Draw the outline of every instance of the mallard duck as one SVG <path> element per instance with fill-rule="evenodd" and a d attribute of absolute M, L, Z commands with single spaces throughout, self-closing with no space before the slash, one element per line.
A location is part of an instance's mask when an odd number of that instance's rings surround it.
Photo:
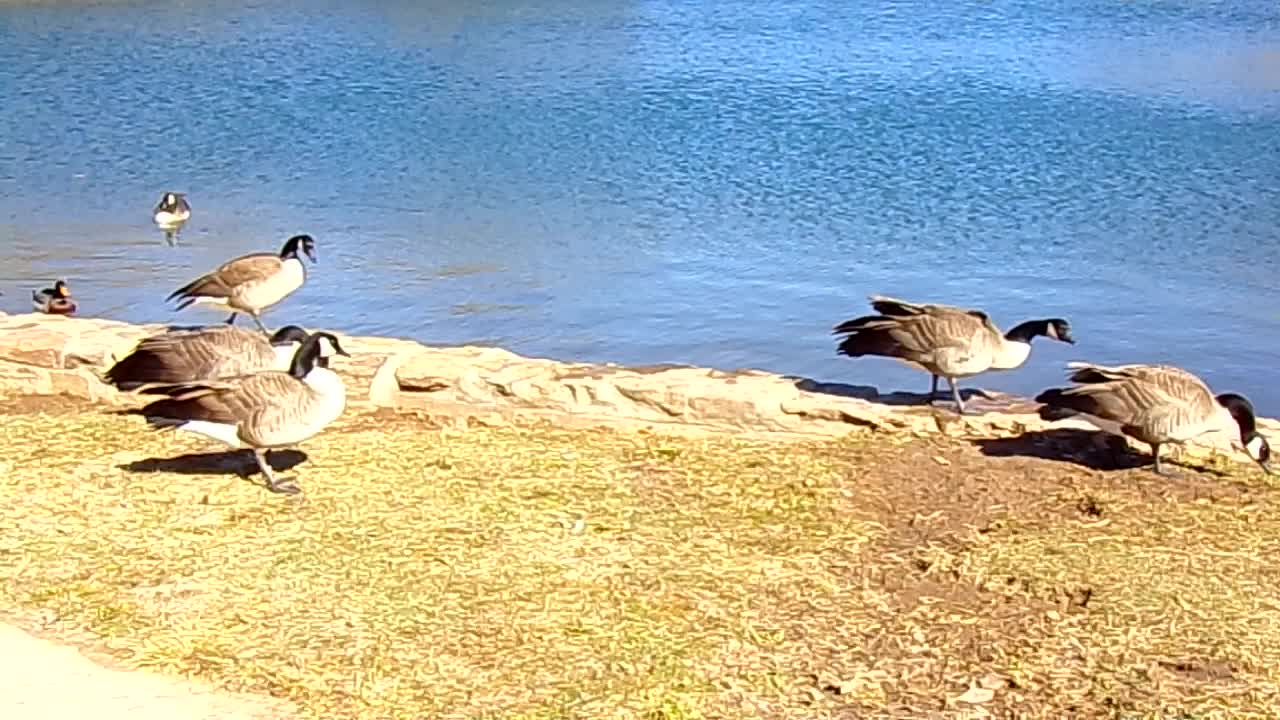
<path fill-rule="evenodd" d="M 299 346 L 310 336 L 303 328 L 292 325 L 281 328 L 268 339 L 256 332 L 226 325 L 216 325 L 202 328 L 171 330 L 142 339 L 130 353 L 111 366 L 103 375 L 103 380 L 121 390 L 127 391 L 151 384 L 173 384 L 238 376 L 266 370 L 288 370 Z"/>
<path fill-rule="evenodd" d="M 77 305 L 71 298 L 68 285 L 60 279 L 55 282 L 54 287 L 32 292 L 32 298 L 33 308 L 38 312 L 50 314 L 69 315 L 74 313 L 77 309 Z"/>
<path fill-rule="evenodd" d="M 307 235 L 297 235 L 288 239 L 279 253 L 255 253 L 238 257 L 183 286 L 169 295 L 168 300 L 179 299 L 178 311 L 194 303 L 226 307 L 234 310 L 226 322 L 232 325 L 240 311 L 249 314 L 263 333 L 271 335 L 259 318 L 262 311 L 279 302 L 301 286 L 306 281 L 306 270 L 299 254 L 305 254 L 314 264 L 316 260 L 313 237 Z"/>
<path fill-rule="evenodd" d="M 849 334 L 838 346 L 837 353 L 852 357 L 871 355 L 894 358 L 925 369 L 933 375 L 929 403 L 933 402 L 937 394 L 939 377 L 946 377 L 959 413 L 964 414 L 966 410 L 955 380 L 993 370 L 1005 370 L 1021 366 L 1030 355 L 1032 339 L 1039 336 L 1074 344 L 1069 323 L 1061 317 L 1026 321 L 1002 333 L 985 312 L 946 305 L 913 303 L 883 296 L 871 296 L 870 302 L 877 315 L 862 316 L 837 325 L 832 334 Z"/>
<path fill-rule="evenodd" d="M 1236 393 L 1213 394 L 1203 380 L 1186 370 L 1168 365 L 1134 364 L 1111 367 L 1086 363 L 1068 363 L 1070 381 L 1078 385 L 1067 388 L 1049 388 L 1034 398 L 1044 406 L 1038 412 L 1043 419 L 1054 420 L 1066 415 L 1077 415 L 1109 433 L 1126 435 L 1151 446 L 1154 472 L 1169 476 L 1161 464 L 1160 447 L 1166 443 L 1183 444 L 1207 433 L 1221 430 L 1238 436 L 1245 453 L 1270 474 L 1268 441 L 1256 430 L 1256 417 L 1248 399 Z"/>
<path fill-rule="evenodd" d="M 299 492 L 295 484 L 278 478 L 265 457 L 266 450 L 292 446 L 311 438 L 337 419 L 345 410 L 346 393 L 341 377 L 328 368 L 327 358 L 335 354 L 347 355 L 334 335 L 318 331 L 301 344 L 288 371 L 271 370 L 215 381 L 146 388 L 142 393 L 166 396 L 126 414 L 141 415 L 155 429 L 173 429 L 205 436 L 234 448 L 250 448 L 270 490 L 290 494 Z"/>

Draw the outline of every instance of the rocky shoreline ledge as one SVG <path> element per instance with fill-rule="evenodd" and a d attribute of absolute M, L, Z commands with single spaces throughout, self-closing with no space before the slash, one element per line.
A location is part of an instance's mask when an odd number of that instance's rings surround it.
<path fill-rule="evenodd" d="M 1036 416 L 1036 404 L 1027 398 L 997 393 L 976 393 L 965 401 L 982 415 L 958 416 L 946 404 L 935 408 L 922 405 L 922 395 L 906 393 L 881 394 L 874 387 L 821 382 L 758 370 L 729 371 L 682 365 L 636 366 L 563 362 L 527 357 L 493 347 L 430 347 L 405 339 L 351 336 L 335 331 L 352 358 L 336 358 L 333 365 L 347 383 L 351 412 L 389 411 L 417 414 L 446 425 L 515 425 L 544 422 L 563 427 L 608 427 L 688 434 L 723 433 L 802 439 L 842 436 L 857 428 L 919 435 L 940 434 L 961 437 L 1001 437 L 1090 426 L 1076 419 L 1048 423 Z M 135 405 L 137 398 L 100 382 L 97 374 L 130 350 L 139 339 L 176 325 L 138 325 L 97 318 L 74 318 L 33 314 L 0 315 L 0 395 L 66 395 L 110 406 Z M 1186 450 L 1194 457 L 1225 453 L 1244 463 L 1248 457 L 1230 448 L 1229 438 L 1208 436 Z M 1280 442 L 1280 421 L 1259 417 L 1259 429 L 1274 443 Z"/>

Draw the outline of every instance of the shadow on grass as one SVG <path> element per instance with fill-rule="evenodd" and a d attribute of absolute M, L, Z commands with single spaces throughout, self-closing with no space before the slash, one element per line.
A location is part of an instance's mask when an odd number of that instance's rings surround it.
<path fill-rule="evenodd" d="M 118 465 L 119 469 L 139 473 L 169 473 L 199 475 L 236 475 L 246 478 L 261 472 L 250 450 L 186 454 L 170 458 L 149 458 Z M 268 451 L 266 457 L 269 464 L 276 471 L 287 471 L 307 460 L 307 454 L 297 450 Z"/>
<path fill-rule="evenodd" d="M 977 439 L 973 441 L 983 454 L 992 457 L 1025 457 L 1067 462 L 1097 470 L 1123 470 L 1143 468 L 1150 465 L 1152 460 L 1149 454 L 1137 452 L 1126 443 L 1123 438 L 1102 431 L 1074 428 L 1055 428 L 1046 430 L 1030 431 L 1015 437 Z"/>

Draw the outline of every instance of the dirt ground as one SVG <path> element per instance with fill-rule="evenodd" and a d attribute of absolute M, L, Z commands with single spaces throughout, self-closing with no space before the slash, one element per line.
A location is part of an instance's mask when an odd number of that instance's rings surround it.
<path fill-rule="evenodd" d="M 1173 480 L 1149 474 L 1140 455 L 1116 455 L 1083 433 L 978 441 L 862 434 L 837 442 L 766 442 L 540 429 L 441 430 L 408 418 L 347 417 L 336 429 L 272 460 L 296 476 L 304 494 L 291 499 L 263 492 L 248 460 L 196 439 L 145 431 L 141 422 L 43 398 L 0 405 L 5 446 L 0 456 L 0 551 L 14 560 L 0 569 L 0 617 L 108 653 L 120 666 L 194 677 L 225 689 L 288 701 L 308 718 L 452 718 L 1280 718 L 1280 490 L 1248 466 L 1195 470 Z"/>

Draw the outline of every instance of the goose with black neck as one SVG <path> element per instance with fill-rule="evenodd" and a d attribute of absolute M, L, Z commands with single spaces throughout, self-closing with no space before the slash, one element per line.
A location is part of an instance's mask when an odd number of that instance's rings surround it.
<path fill-rule="evenodd" d="M 294 494 L 299 490 L 292 480 L 279 479 L 267 461 L 266 452 L 296 445 L 316 435 L 342 415 L 346 406 L 346 390 L 340 377 L 328 367 L 328 359 L 334 355 L 347 355 L 335 336 L 327 332 L 317 332 L 310 335 L 300 346 L 288 371 L 270 370 L 212 382 L 190 383 L 146 388 L 141 393 L 165 396 L 127 414 L 142 415 L 154 429 L 173 429 L 205 436 L 233 448 L 250 449 L 270 491 Z"/>
<path fill-rule="evenodd" d="M 1220 431 L 1235 435 L 1244 451 L 1267 473 L 1271 475 L 1269 442 L 1257 431 L 1254 411 L 1249 399 L 1235 393 L 1213 394 L 1206 383 L 1191 372 L 1171 365 L 1139 364 L 1111 366 L 1074 362 L 1068 363 L 1070 387 L 1046 389 L 1034 399 L 1042 405 L 1039 411 L 1040 418 L 1052 421 L 1075 415 L 1106 432 L 1131 437 L 1151 446 L 1154 473 L 1171 476 L 1177 474 L 1164 469 L 1160 455 L 1161 447 L 1167 443 L 1184 444 L 1207 433 Z"/>
<path fill-rule="evenodd" d="M 226 324 L 233 324 L 239 312 L 249 314 L 262 332 L 269 336 L 270 332 L 262 323 L 260 316 L 263 311 L 279 302 L 302 286 L 308 278 L 302 256 L 316 263 L 315 242 L 311 235 L 301 234 L 289 238 L 278 253 L 261 252 L 244 255 L 233 259 L 179 288 L 168 296 L 168 300 L 179 299 L 177 309 L 181 310 L 193 304 L 199 304 L 232 309 Z"/>
<path fill-rule="evenodd" d="M 966 414 L 966 409 L 956 383 L 957 378 L 970 377 L 984 372 L 1014 369 L 1024 364 L 1030 355 L 1032 340 L 1041 336 L 1071 344 L 1075 343 L 1069 322 L 1060 318 L 1028 320 L 1003 333 L 984 311 L 947 305 L 917 303 L 881 296 L 871 296 L 870 303 L 877 314 L 861 316 L 841 323 L 834 328 L 833 333 L 847 335 L 837 346 L 838 354 L 854 357 L 870 355 L 893 358 L 932 373 L 932 383 L 928 401 L 931 405 L 938 394 L 938 377 L 946 377 L 959 414 Z"/>

